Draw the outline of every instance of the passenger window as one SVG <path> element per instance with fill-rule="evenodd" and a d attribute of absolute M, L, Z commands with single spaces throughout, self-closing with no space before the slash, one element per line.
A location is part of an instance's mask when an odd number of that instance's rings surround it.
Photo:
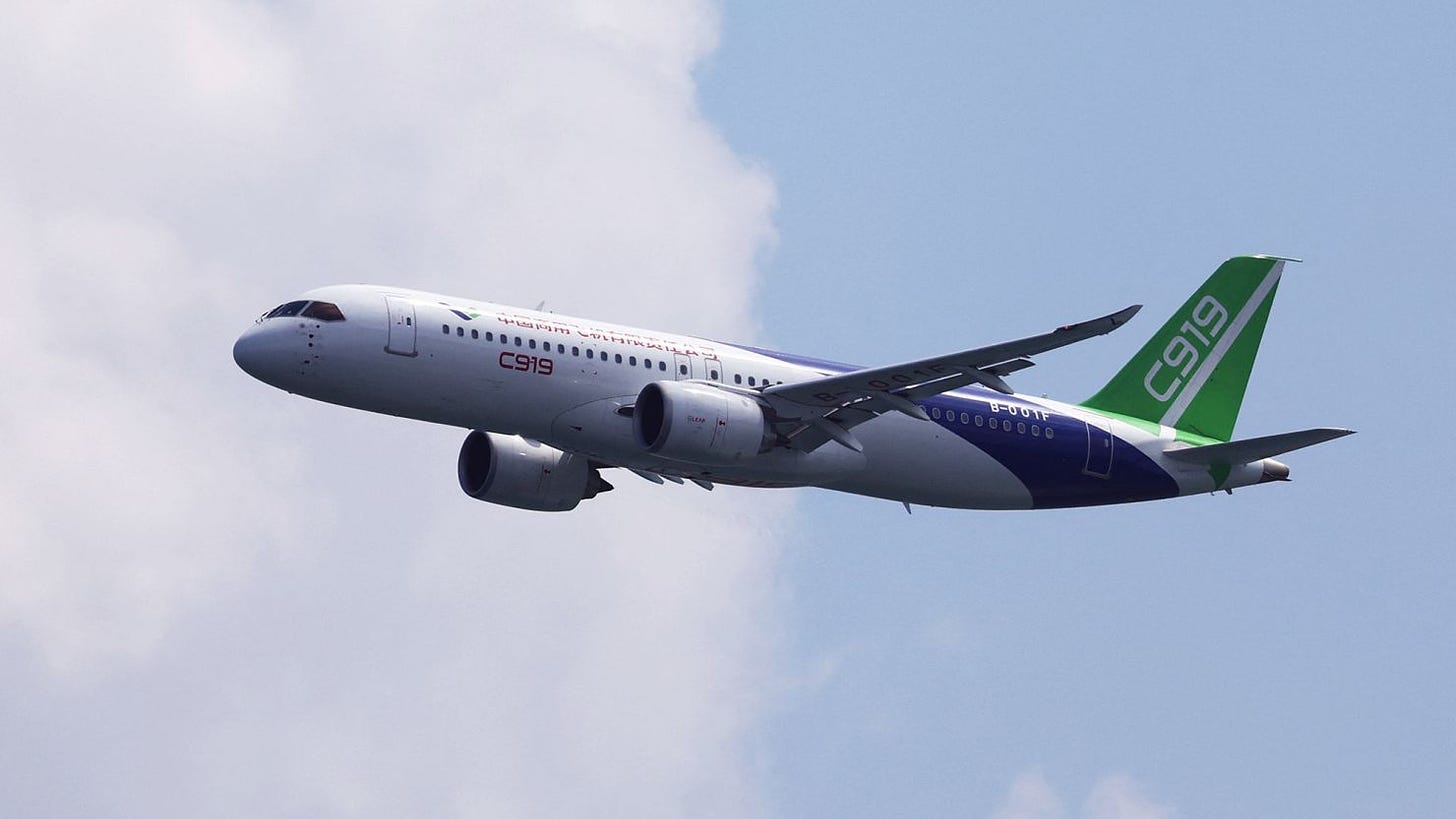
<path fill-rule="evenodd" d="M 734 384 L 742 384 L 742 378 L 741 374 L 734 374 Z"/>
<path fill-rule="evenodd" d="M 514 345 L 518 347 L 522 347 L 522 338 L 517 335 L 514 339 Z"/>
<path fill-rule="evenodd" d="M 976 426 L 980 427 L 984 426 L 984 417 L 978 414 L 975 417 L 974 421 Z"/>
<path fill-rule="evenodd" d="M 748 386 L 756 386 L 756 378 L 753 376 L 748 376 Z"/>
<path fill-rule="evenodd" d="M 941 411 L 938 407 L 936 408 L 932 408 L 931 412 L 932 418 L 937 420 L 941 418 Z"/>
<path fill-rule="evenodd" d="M 621 354 L 615 354 L 614 359 L 615 363 L 621 364 L 623 359 Z"/>
<path fill-rule="evenodd" d="M 1031 425 L 1031 432 L 1034 437 L 1040 437 L 1040 427 L 1037 425 Z"/>
<path fill-rule="evenodd" d="M 561 344 L 558 344 L 557 347 L 558 354 L 565 355 L 565 345 Z"/>
<path fill-rule="evenodd" d="M 1049 440 L 1054 437 L 1054 432 L 1052 428 L 1048 427 L 1045 431 L 1045 438 Z"/>
<path fill-rule="evenodd" d="M 687 365 L 683 364 L 684 365 L 679 365 L 679 375 L 688 375 L 688 369 Z"/>
<path fill-rule="evenodd" d="M 478 329 L 471 329 L 471 335 L 472 339 L 479 339 L 479 333 Z"/>
<path fill-rule="evenodd" d="M 448 335 L 450 331 L 448 324 L 442 324 L 442 333 Z"/>
<path fill-rule="evenodd" d="M 580 357 L 580 348 L 573 345 L 571 354 L 575 357 Z"/>
<path fill-rule="evenodd" d="M 963 424 L 970 424 L 970 419 L 968 413 L 964 412 L 960 412 L 960 422 Z"/>
<path fill-rule="evenodd" d="M 412 326 L 412 317 L 406 317 L 406 326 Z"/>
<path fill-rule="evenodd" d="M 1017 430 L 1018 434 L 1025 434 L 1026 430 L 1026 426 L 1024 422 L 1016 422 Z"/>
<path fill-rule="evenodd" d="M 590 359 L 594 359 L 594 350 L 589 348 L 586 353 L 586 357 Z"/>
<path fill-rule="evenodd" d="M 658 361 L 658 368 L 660 372 L 666 372 L 666 364 L 662 361 Z"/>
<path fill-rule="evenodd" d="M 464 337 L 464 331 L 463 327 L 456 327 L 456 333 L 458 337 Z"/>
<path fill-rule="evenodd" d="M 494 340 L 492 331 L 487 331 L 485 334 L 485 340 L 489 342 Z"/>
<path fill-rule="evenodd" d="M 719 372 L 716 368 L 710 371 L 710 378 L 713 380 L 719 380 Z"/>
<path fill-rule="evenodd" d="M 537 346 L 536 339 L 530 339 L 528 343 L 529 348 L 534 350 Z"/>
<path fill-rule="evenodd" d="M 635 356 L 629 356 L 629 366 L 635 367 L 637 363 L 637 360 Z"/>

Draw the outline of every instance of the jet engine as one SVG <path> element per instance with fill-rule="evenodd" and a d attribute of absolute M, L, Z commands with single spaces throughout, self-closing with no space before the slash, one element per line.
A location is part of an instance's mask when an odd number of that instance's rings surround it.
<path fill-rule="evenodd" d="M 458 477 L 463 492 L 476 499 L 517 508 L 538 511 L 570 511 L 581 501 L 613 488 L 585 458 L 518 436 L 472 431 L 462 444 L 457 465 Z"/>
<path fill-rule="evenodd" d="M 636 442 L 649 452 L 665 458 L 692 463 L 726 465 L 756 456 L 763 450 L 768 430 L 762 407 L 751 398 L 706 384 L 660 381 L 648 384 L 639 394 L 633 410 L 633 425 Z"/>

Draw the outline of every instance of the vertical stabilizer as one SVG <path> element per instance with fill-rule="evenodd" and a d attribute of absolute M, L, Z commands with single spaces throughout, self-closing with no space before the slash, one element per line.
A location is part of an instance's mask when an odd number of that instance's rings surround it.
<path fill-rule="evenodd" d="M 1088 408 L 1146 420 L 1221 441 L 1230 439 L 1285 263 L 1293 260 L 1267 256 L 1240 256 L 1225 261 L 1115 377 L 1082 405 Z"/>

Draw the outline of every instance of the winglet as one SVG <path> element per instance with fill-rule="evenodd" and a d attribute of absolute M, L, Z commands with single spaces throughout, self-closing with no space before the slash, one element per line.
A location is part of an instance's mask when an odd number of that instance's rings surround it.
<path fill-rule="evenodd" d="M 1058 332 L 1074 332 L 1085 333 L 1087 337 L 1108 333 L 1126 323 L 1142 309 L 1143 305 L 1135 304 L 1109 315 L 1056 328 Z"/>

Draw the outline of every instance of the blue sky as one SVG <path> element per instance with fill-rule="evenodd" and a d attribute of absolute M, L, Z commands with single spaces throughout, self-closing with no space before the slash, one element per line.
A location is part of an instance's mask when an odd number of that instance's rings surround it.
<path fill-rule="evenodd" d="M 1244 5 L 1201 10 L 917 4 L 888 10 L 809 4 L 451 2 L 17 4 L 0 39 L 0 262 L 12 307 L 1 327 L 0 454 L 0 691 L 0 814 L 64 816 L 810 816 L 957 815 L 998 819 L 1445 815 L 1456 802 L 1456 512 L 1442 408 L 1454 402 L 1445 329 L 1454 289 L 1447 239 L 1456 220 L 1454 13 L 1438 3 L 1375 9 Z M 389 283 L 724 338 L 867 365 L 894 362 L 1024 335 L 1140 302 L 1146 311 L 1117 333 L 1042 356 L 1013 381 L 1024 392 L 1078 401 L 1097 389 L 1222 259 L 1251 251 L 1304 257 L 1286 272 L 1236 432 L 1346 425 L 1361 434 L 1289 456 L 1293 483 L 1127 507 L 1028 513 L 932 510 L 822 492 L 659 487 L 616 475 L 617 491 L 560 516 L 480 505 L 457 491 L 453 463 L 464 432 L 343 410 L 268 390 L 232 366 L 230 343 L 263 310 L 328 282 Z"/>
<path fill-rule="evenodd" d="M 930 2 L 891 7 L 745 3 L 726 7 L 721 47 L 699 72 L 704 108 L 735 148 L 769 168 L 779 186 L 778 243 L 765 257 L 759 302 L 765 335 L 776 345 L 842 360 L 881 364 L 1022 334 L 1140 302 L 1148 305 L 1137 321 L 1112 336 L 1044 356 L 1015 382 L 1019 389 L 1077 401 L 1093 392 L 1224 257 L 1255 251 L 1304 257 L 1287 272 L 1238 426 L 1244 436 L 1326 424 L 1360 429 L 1356 437 L 1291 456 L 1293 484 L 1142 506 L 1030 514 L 903 511 L 892 504 L 805 492 L 783 575 L 793 601 L 795 651 L 835 669 L 794 698 L 764 735 L 775 792 L 792 815 L 975 815 L 995 809 L 1016 774 L 1034 770 L 1072 812 L 1102 775 L 1124 773 L 1180 816 L 1438 816 L 1456 804 L 1456 613 L 1451 456 L 1438 409 L 1453 402 L 1445 318 L 1455 295 L 1447 238 L 1456 223 L 1456 60 L 1443 45 L 1456 30 L 1450 8 L 1431 3 L 1381 7 L 1239 4 L 1190 11 L 1161 4 L 1014 6 Z"/>
<path fill-rule="evenodd" d="M 1028 332 L 1136 302 L 1149 305 L 1140 320 L 1112 337 L 1046 356 L 1016 383 L 1022 390 L 1078 400 L 1094 391 L 1222 257 L 1252 251 L 1305 257 L 1286 277 L 1240 422 L 1243 435 L 1325 424 L 1360 428 L 1358 437 L 1290 457 L 1296 482 L 1262 491 L 1136 507 L 1021 515 L 928 512 L 809 493 L 788 562 L 802 653 L 836 658 L 838 672 L 791 707 L 768 737 L 782 798 L 801 813 L 829 803 L 838 814 L 977 812 L 995 804 L 1016 772 L 1038 769 L 1067 802 L 1077 804 L 1099 774 L 1124 771 L 1183 815 L 1439 815 L 1456 797 L 1456 698 L 1448 460 L 1452 448 L 1414 418 L 1451 401 L 1450 382 L 1424 361 L 1447 346 L 1436 334 L 1453 291 L 1444 236 L 1455 222 L 1451 105 L 1456 98 L 1456 65 L 1439 41 L 1454 30 L 1449 10 L 1402 7 L 1378 12 L 1237 5 L 1192 14 L 1152 4 L 1112 11 L 1070 5 L 1032 10 L 925 3 L 894 11 L 824 6 L 769 10 L 749 4 L 725 10 L 723 44 L 701 73 L 705 109 L 736 147 L 770 167 L 779 185 L 778 238 L 759 294 L 766 334 L 781 346 L 874 364 Z"/>

